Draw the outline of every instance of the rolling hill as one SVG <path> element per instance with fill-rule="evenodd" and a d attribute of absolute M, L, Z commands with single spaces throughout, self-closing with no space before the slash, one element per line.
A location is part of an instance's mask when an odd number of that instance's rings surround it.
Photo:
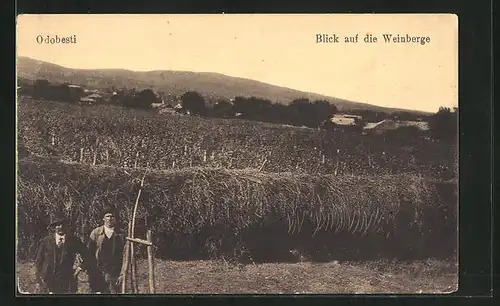
<path fill-rule="evenodd" d="M 307 98 L 311 100 L 328 100 L 342 110 L 361 109 L 386 112 L 400 111 L 404 109 L 389 108 L 336 98 L 272 85 L 253 80 L 228 76 L 217 73 L 213 73 L 163 70 L 157 71 L 140 72 L 122 69 L 73 69 L 46 62 L 41 61 L 26 57 L 17 57 L 17 68 L 18 78 L 30 80 L 39 79 L 46 79 L 53 83 L 60 83 L 67 82 L 93 88 L 108 88 L 113 86 L 117 88 L 151 88 L 156 91 L 161 91 L 178 95 L 190 90 L 197 91 L 206 97 L 212 97 L 229 99 L 239 96 L 249 97 L 253 96 L 268 99 L 272 101 L 287 104 L 298 98 Z"/>

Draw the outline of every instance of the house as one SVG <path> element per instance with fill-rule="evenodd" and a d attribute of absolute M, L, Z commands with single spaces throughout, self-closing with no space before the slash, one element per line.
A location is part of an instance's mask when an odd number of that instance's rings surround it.
<path fill-rule="evenodd" d="M 80 100 L 81 105 L 82 104 L 92 104 L 96 102 L 94 99 L 86 97 L 82 98 Z"/>
<path fill-rule="evenodd" d="M 373 131 L 377 133 L 382 133 L 389 130 L 395 130 L 402 127 L 417 127 L 420 131 L 425 131 L 429 130 L 428 122 L 418 121 L 397 121 L 388 119 L 375 123 L 367 123 L 363 130 L 369 131 Z"/>
<path fill-rule="evenodd" d="M 429 127 L 428 122 L 422 121 L 402 121 L 401 123 L 400 121 L 401 127 L 409 127 L 413 126 L 418 128 L 420 130 L 425 131 L 429 130 Z"/>
<path fill-rule="evenodd" d="M 152 108 L 161 108 L 165 107 L 165 104 L 163 100 L 159 103 L 153 103 L 151 104 Z"/>
<path fill-rule="evenodd" d="M 162 106 L 164 107 L 158 107 L 158 113 L 161 114 L 168 114 L 175 115 L 179 115 L 182 114 L 175 109 L 170 107 Z"/>
<path fill-rule="evenodd" d="M 93 94 L 88 95 L 81 98 L 80 101 L 81 102 L 90 104 L 98 102 L 100 102 L 104 101 L 104 100 L 103 96 L 97 93 L 93 93 Z"/>
<path fill-rule="evenodd" d="M 345 114 L 335 114 L 329 121 L 333 123 L 340 126 L 356 126 L 356 124 L 357 120 L 361 120 L 363 118 L 360 116 Z"/>
<path fill-rule="evenodd" d="M 371 130 L 380 132 L 390 130 L 394 130 L 398 128 L 398 125 L 395 120 L 387 119 L 379 122 L 373 123 L 367 123 L 364 128 L 366 130 Z"/>

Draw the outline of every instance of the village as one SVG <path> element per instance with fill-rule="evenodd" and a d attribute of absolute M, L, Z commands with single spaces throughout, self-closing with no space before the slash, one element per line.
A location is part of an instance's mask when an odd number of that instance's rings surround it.
<path fill-rule="evenodd" d="M 36 80 L 33 85 L 22 81 L 17 87 L 19 96 L 32 96 L 38 98 L 42 101 L 45 99 L 77 103 L 82 106 L 89 106 L 103 104 L 116 104 L 117 96 L 121 93 L 115 88 L 107 89 L 87 88 L 83 86 L 72 84 L 51 84 L 45 80 Z M 423 118 L 415 118 L 415 120 L 409 120 L 401 119 L 396 115 L 389 115 L 385 118 L 381 120 L 368 120 L 362 116 L 354 114 L 347 110 L 335 113 L 328 119 L 323 121 L 319 127 L 327 129 L 346 131 L 353 130 L 360 130 L 364 136 L 370 133 L 380 134 L 389 131 L 397 130 L 403 128 L 412 128 L 424 132 L 429 130 L 429 123 Z M 192 115 L 190 109 L 183 106 L 182 96 L 177 95 L 153 92 L 156 98 L 150 105 L 151 109 L 160 114 L 179 115 Z M 232 112 L 231 117 L 236 118 L 245 119 L 244 114 L 240 112 Z M 227 101 L 230 105 L 234 105 L 234 98 Z M 217 107 L 220 101 L 215 101 L 212 107 Z"/>

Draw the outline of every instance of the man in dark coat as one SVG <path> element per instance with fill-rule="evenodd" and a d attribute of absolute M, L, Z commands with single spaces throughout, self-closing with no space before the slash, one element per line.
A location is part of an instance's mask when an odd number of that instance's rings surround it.
<path fill-rule="evenodd" d="M 102 289 L 103 293 L 120 293 L 120 288 L 123 272 L 123 263 L 125 239 L 124 233 L 120 232 L 116 225 L 116 212 L 111 206 L 105 206 L 102 213 L 103 221 L 103 225 L 96 228 L 91 232 L 88 244 L 88 249 L 95 258 L 98 266 L 105 281 L 105 288 Z"/>
<path fill-rule="evenodd" d="M 36 275 L 37 291 L 40 293 L 52 293 L 56 294 L 63 293 L 76 293 L 77 288 L 75 277 L 79 271 L 73 271 L 76 254 L 79 254 L 83 260 L 82 265 L 77 269 L 86 270 L 91 270 L 93 259 L 85 246 L 78 237 L 73 236 L 68 229 L 68 222 L 63 213 L 58 213 L 52 220 L 50 226 L 51 233 L 40 241 L 36 255 Z"/>

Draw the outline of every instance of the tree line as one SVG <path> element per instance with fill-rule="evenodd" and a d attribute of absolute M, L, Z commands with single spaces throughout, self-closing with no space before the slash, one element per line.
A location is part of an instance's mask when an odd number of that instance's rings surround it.
<path fill-rule="evenodd" d="M 238 96 L 230 101 L 218 98 L 212 106 L 207 105 L 202 95 L 194 91 L 190 91 L 183 94 L 180 98 L 182 107 L 191 114 L 201 116 L 227 118 L 236 117 L 243 119 L 273 123 L 288 124 L 299 126 L 317 127 L 323 122 L 331 118 L 338 110 L 336 106 L 326 101 L 322 100 L 310 101 L 304 98 L 297 99 L 288 105 L 273 102 L 266 99 L 255 97 L 246 97 Z"/>
<path fill-rule="evenodd" d="M 305 98 L 297 98 L 287 105 L 273 102 L 267 99 L 256 97 L 248 97 L 238 96 L 231 100 L 216 98 L 208 103 L 202 95 L 195 91 L 187 91 L 178 98 L 182 107 L 181 111 L 197 116 L 223 118 L 237 118 L 249 120 L 315 128 L 321 127 L 326 128 L 335 127 L 334 123 L 329 120 L 339 111 L 337 107 L 328 101 L 324 100 L 311 101 Z M 401 111 L 389 113 L 363 109 L 349 110 L 349 114 L 359 116 L 363 119 L 357 120 L 355 128 L 360 129 L 368 122 L 379 122 L 386 119 L 392 119 L 406 121 L 422 120 L 428 122 L 431 135 L 441 139 L 455 139 L 458 134 L 458 108 L 440 107 L 437 113 L 430 115 L 421 115 L 410 112 Z M 72 86 L 68 83 L 58 84 L 52 84 L 47 80 L 41 79 L 31 84 L 25 80 L 20 80 L 21 94 L 30 95 L 37 98 L 74 103 L 79 101 L 84 95 L 84 88 L 76 86 Z M 113 87 L 105 91 L 111 104 L 142 109 L 152 109 L 154 103 L 161 103 L 163 93 L 157 94 L 151 89 L 118 89 Z"/>

